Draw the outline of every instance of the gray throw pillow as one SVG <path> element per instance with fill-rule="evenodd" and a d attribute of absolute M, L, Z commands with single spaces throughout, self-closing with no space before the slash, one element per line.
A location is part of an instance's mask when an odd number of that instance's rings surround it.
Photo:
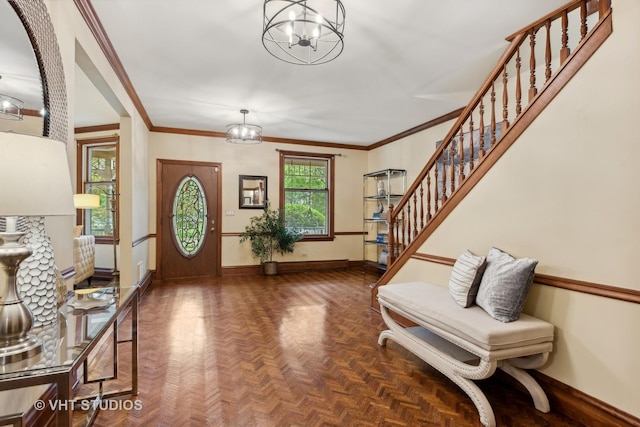
<path fill-rule="evenodd" d="M 482 275 L 486 265 L 484 256 L 478 256 L 466 249 L 458 258 L 454 264 L 449 283 L 449 292 L 458 305 L 465 308 L 471 306 L 475 301 Z"/>
<path fill-rule="evenodd" d="M 518 319 L 524 305 L 526 297 L 533 281 L 534 271 L 538 261 L 530 258 L 516 259 L 510 255 L 496 248 L 491 248 L 488 254 L 486 268 L 481 280 L 476 300 L 476 304 L 481 307 L 492 317 L 503 322 L 510 322 Z"/>

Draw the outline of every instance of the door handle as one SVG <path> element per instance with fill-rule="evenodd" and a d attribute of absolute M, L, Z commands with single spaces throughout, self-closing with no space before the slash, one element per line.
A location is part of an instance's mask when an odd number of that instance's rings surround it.
<path fill-rule="evenodd" d="M 215 219 L 211 221 L 211 226 L 212 226 L 210 230 L 212 232 L 216 231 L 215 230 Z"/>

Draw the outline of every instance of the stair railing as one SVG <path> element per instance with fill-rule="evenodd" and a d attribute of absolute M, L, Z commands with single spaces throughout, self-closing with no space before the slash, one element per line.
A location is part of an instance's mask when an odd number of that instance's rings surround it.
<path fill-rule="evenodd" d="M 545 85 L 567 60 L 572 50 L 583 41 L 600 20 L 604 18 L 610 8 L 610 0 L 575 0 L 538 20 L 507 38 L 510 43 L 493 70 L 442 141 L 438 142 L 435 152 L 396 206 L 391 205 L 388 215 L 389 225 L 389 265 L 393 262 L 434 218 L 460 186 L 500 141 L 512 125 L 525 111 Z M 528 79 L 528 88 L 523 88 Z"/>

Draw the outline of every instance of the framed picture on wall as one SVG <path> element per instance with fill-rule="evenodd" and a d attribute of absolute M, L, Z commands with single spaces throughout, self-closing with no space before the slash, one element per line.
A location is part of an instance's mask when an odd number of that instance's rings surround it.
<path fill-rule="evenodd" d="M 239 209 L 263 209 L 265 206 L 267 198 L 267 176 L 241 175 L 239 177 Z"/>

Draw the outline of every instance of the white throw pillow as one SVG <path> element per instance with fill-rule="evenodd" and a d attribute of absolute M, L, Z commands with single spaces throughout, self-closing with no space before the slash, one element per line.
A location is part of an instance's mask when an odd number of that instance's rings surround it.
<path fill-rule="evenodd" d="M 470 306 L 474 303 L 486 264 L 484 256 L 478 256 L 466 249 L 458 258 L 454 264 L 449 283 L 449 292 L 458 305 L 465 308 Z"/>

